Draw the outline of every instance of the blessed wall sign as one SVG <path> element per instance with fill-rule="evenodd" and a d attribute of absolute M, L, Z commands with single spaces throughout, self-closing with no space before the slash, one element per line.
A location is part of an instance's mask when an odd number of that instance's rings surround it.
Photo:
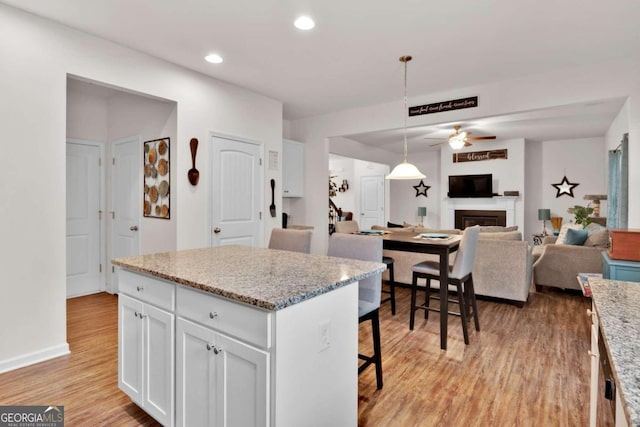
<path fill-rule="evenodd" d="M 446 101 L 418 106 L 409 107 L 409 116 L 414 116 L 434 113 L 477 107 L 478 105 L 478 96 Z"/>
<path fill-rule="evenodd" d="M 494 150 L 473 152 L 453 153 L 453 163 L 466 162 L 479 161 L 499 159 L 508 159 L 508 149 L 500 149 L 498 150 Z"/>

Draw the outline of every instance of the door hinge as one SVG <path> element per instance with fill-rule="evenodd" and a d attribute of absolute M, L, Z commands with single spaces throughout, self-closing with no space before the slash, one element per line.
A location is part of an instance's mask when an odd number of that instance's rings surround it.
<path fill-rule="evenodd" d="M 112 158 L 112 165 L 115 165 L 116 161 L 115 163 L 115 158 Z"/>
<path fill-rule="evenodd" d="M 259 158 L 259 165 L 262 166 L 262 158 Z"/>
<path fill-rule="evenodd" d="M 99 264 L 99 272 L 102 273 L 102 264 Z"/>
<path fill-rule="evenodd" d="M 102 210 L 98 210 L 99 219 L 101 222 L 102 218 L 102 214 L 103 212 Z"/>
<path fill-rule="evenodd" d="M 99 160 L 98 163 L 99 163 L 99 167 L 103 166 L 102 165 L 102 163 L 101 158 L 97 159 Z"/>
<path fill-rule="evenodd" d="M 115 268 L 116 267 L 112 266 L 112 273 L 115 273 Z"/>
<path fill-rule="evenodd" d="M 115 211 L 110 211 L 110 213 L 112 217 L 112 219 L 115 219 Z"/>
<path fill-rule="evenodd" d="M 260 211 L 259 214 L 259 219 L 262 220 L 262 211 Z"/>

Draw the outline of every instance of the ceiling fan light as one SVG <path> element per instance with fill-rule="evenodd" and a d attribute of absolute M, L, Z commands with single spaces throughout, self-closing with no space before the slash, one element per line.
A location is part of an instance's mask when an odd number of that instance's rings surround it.
<path fill-rule="evenodd" d="M 449 140 L 449 144 L 452 149 L 457 150 L 463 148 L 465 144 L 464 138 L 452 138 Z"/>
<path fill-rule="evenodd" d="M 387 179 L 397 179 L 401 180 L 416 179 L 423 179 L 427 176 L 420 172 L 416 166 L 405 161 L 399 164 L 394 168 L 390 174 L 385 177 Z"/>

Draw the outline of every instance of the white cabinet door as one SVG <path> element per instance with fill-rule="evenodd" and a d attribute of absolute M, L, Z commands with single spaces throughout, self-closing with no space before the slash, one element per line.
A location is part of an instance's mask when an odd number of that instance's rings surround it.
<path fill-rule="evenodd" d="M 225 409 L 217 413 L 217 426 L 235 426 L 252 427 L 265 426 L 269 424 L 267 407 L 268 403 L 269 365 L 269 355 L 265 352 L 219 333 L 217 342 L 220 353 L 215 357 L 219 372 L 223 372 L 217 383 L 217 406 Z"/>
<path fill-rule="evenodd" d="M 119 294 L 119 387 L 136 403 L 165 426 L 172 426 L 174 415 L 174 315 L 138 300 Z"/>
<path fill-rule="evenodd" d="M 176 347 L 176 423 L 177 427 L 198 426 L 210 426 L 215 425 L 216 379 L 216 366 L 212 348 L 215 344 L 216 334 L 213 330 L 197 325 L 179 317 L 176 323 L 177 334 Z"/>
<path fill-rule="evenodd" d="M 268 411 L 269 357 L 267 353 L 207 328 L 178 317 L 177 324 L 177 339 L 176 352 L 177 370 L 176 374 L 177 382 L 177 426 L 268 426 Z"/>
<path fill-rule="evenodd" d="M 119 339 L 118 376 L 119 388 L 125 392 L 136 403 L 142 406 L 143 384 L 142 376 L 143 348 L 143 327 L 140 316 L 142 315 L 143 303 L 137 300 L 128 297 L 124 295 L 119 295 Z"/>
<path fill-rule="evenodd" d="M 143 406 L 146 411 L 165 426 L 173 425 L 174 403 L 174 315 L 150 305 L 146 304 L 143 307 L 143 332 L 144 342 L 143 349 L 144 359 L 143 363 L 144 393 Z"/>
<path fill-rule="evenodd" d="M 283 189 L 282 193 L 283 197 L 303 197 L 304 193 L 304 144 L 295 141 L 283 140 L 283 157 L 282 161 L 283 181 Z"/>

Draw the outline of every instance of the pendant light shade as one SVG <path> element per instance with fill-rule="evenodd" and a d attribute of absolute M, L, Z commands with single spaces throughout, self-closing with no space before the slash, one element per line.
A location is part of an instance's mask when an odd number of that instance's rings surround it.
<path fill-rule="evenodd" d="M 407 55 L 408 56 L 401 56 L 399 60 L 404 63 L 404 98 L 403 109 L 404 125 L 403 129 L 404 143 L 404 161 L 396 166 L 389 175 L 386 176 L 386 179 L 422 179 L 427 177 L 420 172 L 416 166 L 407 162 L 407 98 L 406 94 L 407 82 L 407 62 L 413 58 Z"/>
<path fill-rule="evenodd" d="M 386 176 L 386 179 L 422 179 L 427 177 L 419 171 L 416 166 L 407 162 L 403 162 L 394 167 L 394 168 L 390 174 Z"/>

